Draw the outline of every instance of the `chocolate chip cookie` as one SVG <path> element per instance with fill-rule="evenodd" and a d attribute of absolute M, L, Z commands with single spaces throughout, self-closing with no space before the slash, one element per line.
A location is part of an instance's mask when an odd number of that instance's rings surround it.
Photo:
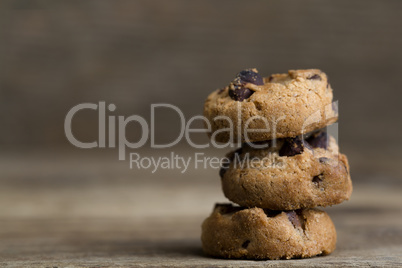
<path fill-rule="evenodd" d="M 294 137 L 329 125 L 337 121 L 338 116 L 336 107 L 332 104 L 333 93 L 326 74 L 317 69 L 299 70 L 291 70 L 286 74 L 275 74 L 265 78 L 261 77 L 256 69 L 246 69 L 238 74 L 229 85 L 210 94 L 204 105 L 204 115 L 210 121 L 209 136 L 219 142 L 237 141 L 246 142 L 263 141 L 278 138 Z"/>
<path fill-rule="evenodd" d="M 230 204 L 217 204 L 212 213 L 202 224 L 202 235 L 201 237 L 203 249 L 206 254 L 217 257 L 230 258 L 255 259 L 279 259 L 302 258 L 329 254 L 335 249 L 336 239 L 336 232 L 333 224 L 329 216 L 323 211 L 316 209 L 305 209 L 293 211 L 271 211 L 256 207 L 252 208 L 235 207 Z"/>
<path fill-rule="evenodd" d="M 322 131 L 312 132 L 308 137 L 298 136 L 294 138 L 277 139 L 275 144 L 271 141 L 256 144 L 265 148 L 261 149 L 252 148 L 254 144 L 246 144 L 240 149 L 228 155 L 231 161 L 229 165 L 222 167 L 220 171 L 223 192 L 228 199 L 242 206 L 249 207 L 258 207 L 276 210 L 291 210 L 303 208 L 312 208 L 318 206 L 329 206 L 337 204 L 349 199 L 352 192 L 352 183 L 350 177 L 347 157 L 339 152 L 335 139 Z"/>

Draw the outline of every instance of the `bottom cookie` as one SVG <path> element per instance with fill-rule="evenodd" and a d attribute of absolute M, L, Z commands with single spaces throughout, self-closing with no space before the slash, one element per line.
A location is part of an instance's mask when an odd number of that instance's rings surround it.
<path fill-rule="evenodd" d="M 305 258 L 320 255 L 325 255 L 330 253 L 335 249 L 336 239 L 336 231 L 333 223 L 327 213 L 318 209 L 304 209 L 292 211 L 278 211 L 266 210 L 259 208 L 251 208 L 237 207 L 230 204 L 216 204 L 212 214 L 202 223 L 202 235 L 201 237 L 203 249 L 206 254 L 217 257 L 228 258 L 253 259 L 280 259 Z"/>

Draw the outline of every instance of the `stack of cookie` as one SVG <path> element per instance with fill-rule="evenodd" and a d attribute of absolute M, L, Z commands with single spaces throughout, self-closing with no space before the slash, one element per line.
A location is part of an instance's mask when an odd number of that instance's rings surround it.
<path fill-rule="evenodd" d="M 335 227 L 327 213 L 316 208 L 334 205 L 349 199 L 352 189 L 348 163 L 346 156 L 340 153 L 335 139 L 327 133 L 327 127 L 338 120 L 337 106 L 332 103 L 333 93 L 326 74 L 317 69 L 301 70 L 292 70 L 285 74 L 277 74 L 262 78 L 256 69 L 246 69 L 238 74 L 228 86 L 212 93 L 205 102 L 204 114 L 210 123 L 210 137 L 216 141 L 226 143 L 240 141 L 241 147 L 236 151 L 229 153 L 220 171 L 223 192 L 228 199 L 237 204 L 216 204 L 212 214 L 202 224 L 202 240 L 204 252 L 215 257 L 255 259 L 280 259 L 301 258 L 329 254 L 335 249 L 336 239 Z"/>

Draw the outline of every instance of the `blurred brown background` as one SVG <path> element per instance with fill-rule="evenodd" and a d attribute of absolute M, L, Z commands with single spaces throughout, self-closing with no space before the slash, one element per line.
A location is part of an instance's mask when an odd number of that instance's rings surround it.
<path fill-rule="evenodd" d="M 192 215 L 191 225 L 198 231 L 200 222 L 211 210 L 213 202 L 225 199 L 220 191 L 217 170 L 193 170 L 184 174 L 174 170 L 153 174 L 145 170 L 130 170 L 127 163 L 117 162 L 117 150 L 82 150 L 74 147 L 66 140 L 63 127 L 65 115 L 74 106 L 83 102 L 115 104 L 117 108 L 111 115 L 140 115 L 148 120 L 152 103 L 169 103 L 179 106 L 187 117 L 202 113 L 203 102 L 210 92 L 225 85 L 243 68 L 256 67 L 263 75 L 301 68 L 320 68 L 328 74 L 340 107 L 340 150 L 349 156 L 355 186 L 356 210 L 349 210 L 352 215 L 375 191 L 363 192 L 364 187 L 393 189 L 398 196 L 402 182 L 401 102 L 402 68 L 402 1 L 343 0 L 339 1 L 127 1 L 0 1 L 0 165 L 2 238 L 33 236 L 47 237 L 50 228 L 53 237 L 71 235 L 46 224 L 50 218 L 58 223 L 68 221 L 67 229 L 89 239 L 87 245 L 78 238 L 68 245 L 76 249 L 75 241 L 82 246 L 81 252 L 100 241 L 93 238 L 108 233 L 116 222 L 109 225 L 94 219 L 130 219 L 120 233 L 122 237 L 138 236 L 142 239 L 144 225 L 130 229 L 131 223 L 158 216 L 164 219 L 187 219 L 185 215 Z M 79 139 L 89 142 L 97 138 L 97 112 L 87 111 L 74 118 L 73 131 Z M 157 115 L 157 142 L 167 142 L 176 138 L 178 123 L 175 113 L 169 112 Z M 185 155 L 193 155 L 193 148 L 184 143 L 171 149 Z M 33 239 L 25 248 L 33 256 L 42 254 L 44 249 L 31 252 L 30 245 L 44 245 Z M 0 256 L 11 259 L 16 258 L 5 243 Z M 138 135 L 136 126 L 129 126 L 127 134 L 133 141 Z M 82 224 L 79 220 L 86 220 L 90 235 L 81 233 Z M 152 233 L 163 236 L 169 233 L 151 225 Z M 143 149 L 145 154 L 156 155 L 169 152 Z M 222 156 L 225 151 L 207 150 L 210 155 Z M 395 204 L 395 199 L 382 197 L 384 204 Z M 136 249 L 137 244 L 128 244 L 127 252 Z M 402 231 L 398 229 L 391 236 L 402 237 Z M 25 225 L 21 219 L 37 220 L 35 224 L 29 221 Z M 208 139 L 202 135 L 197 139 L 204 142 Z M 335 219 L 335 223 L 342 226 L 342 220 Z M 29 235 L 20 232 L 27 227 Z M 194 247 L 199 248 L 197 237 Z"/>
<path fill-rule="evenodd" d="M 246 3 L 239 1 L 35 1 L 2 1 L 0 5 L 0 69 L 0 113 L 1 119 L 0 148 L 11 150 L 18 148 L 71 148 L 64 134 L 63 123 L 67 111 L 79 103 L 104 101 L 116 104 L 117 110 L 110 115 L 127 115 L 137 114 L 149 119 L 150 104 L 163 102 L 179 106 L 187 117 L 201 113 L 204 99 L 213 90 L 227 84 L 240 69 L 257 66 L 261 73 L 267 75 L 298 68 L 320 68 L 328 74 L 340 105 L 340 141 L 346 153 L 357 154 L 364 152 L 364 157 L 374 161 L 379 158 L 385 158 L 392 162 L 396 159 L 401 160 L 401 103 L 402 38 L 401 1 L 250 1 Z M 74 133 L 82 140 L 89 141 L 97 138 L 97 112 L 81 112 L 74 120 Z M 178 120 L 174 112 L 157 114 L 157 142 L 167 142 L 177 137 Z M 134 141 L 138 129 L 130 125 L 127 135 Z"/>

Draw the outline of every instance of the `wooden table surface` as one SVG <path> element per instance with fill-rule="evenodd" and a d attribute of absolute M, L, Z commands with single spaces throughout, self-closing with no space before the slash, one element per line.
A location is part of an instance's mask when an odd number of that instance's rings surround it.
<path fill-rule="evenodd" d="M 354 192 L 351 200 L 340 205 L 326 209 L 337 227 L 338 239 L 336 252 L 328 256 L 307 259 L 272 261 L 223 260 L 208 257 L 202 254 L 200 239 L 200 226 L 204 218 L 209 215 L 215 202 L 226 201 L 220 189 L 217 171 L 212 169 L 192 169 L 183 174 L 176 170 L 159 171 L 153 174 L 148 170 L 131 170 L 126 162 L 117 162 L 117 155 L 106 153 L 92 154 L 87 151 L 38 153 L 26 152 L 1 154 L 0 159 L 0 267 L 102 267 L 147 266 L 209 267 L 216 266 L 268 267 L 273 266 L 295 267 L 314 266 L 318 267 L 373 266 L 402 266 L 402 200 L 400 180 L 380 177 L 362 178 L 364 171 L 359 166 L 357 157 L 353 162 L 356 166 L 354 187 Z M 189 150 L 178 151 L 189 156 Z"/>

